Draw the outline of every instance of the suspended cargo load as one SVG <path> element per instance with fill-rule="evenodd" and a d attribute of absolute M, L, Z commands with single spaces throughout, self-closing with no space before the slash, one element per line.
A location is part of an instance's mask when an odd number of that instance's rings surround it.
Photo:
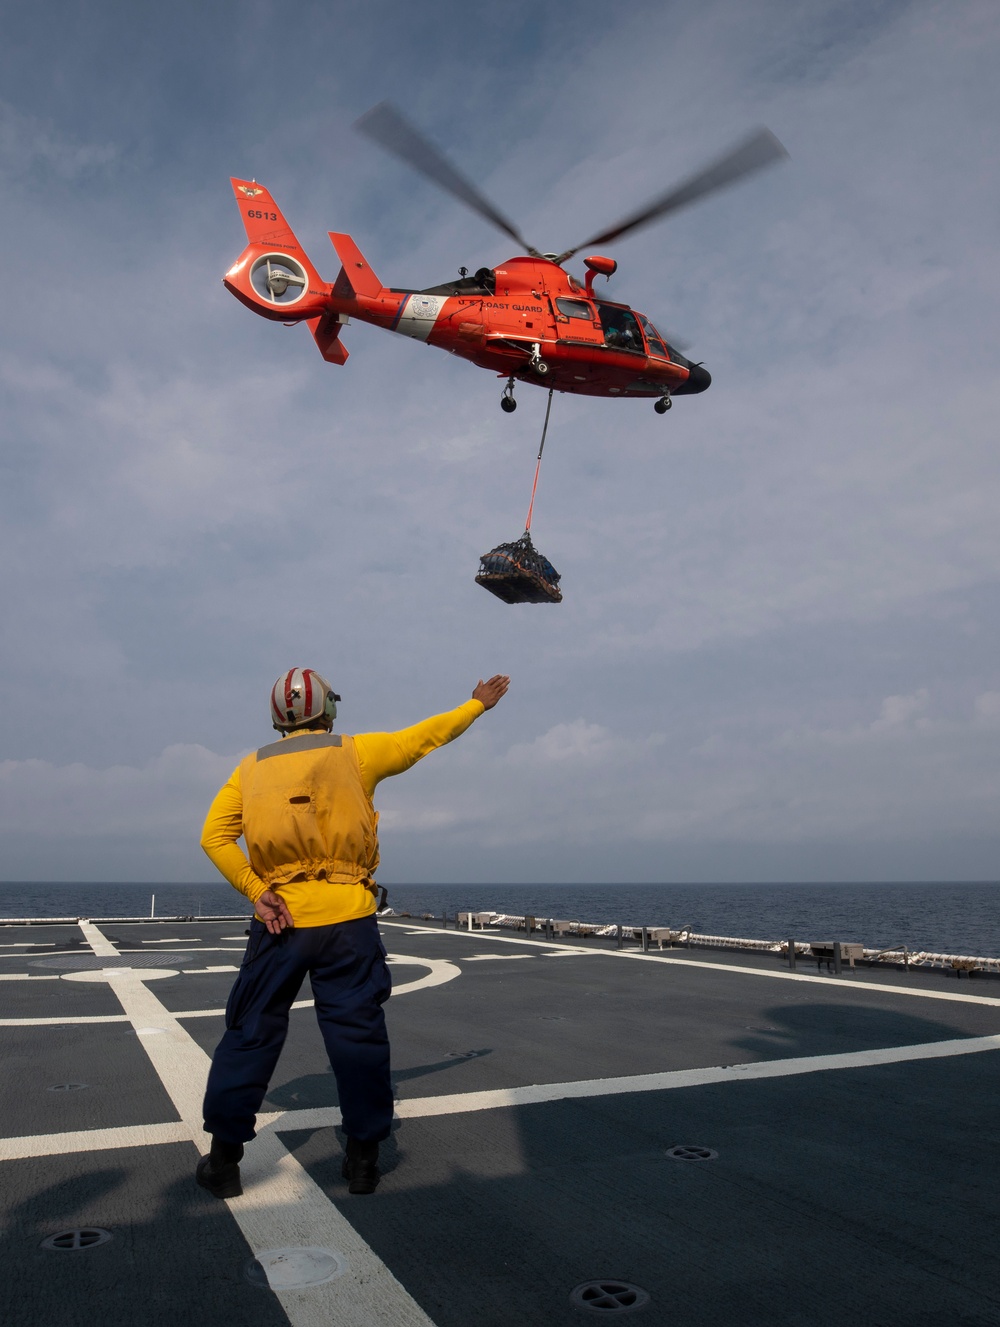
<path fill-rule="evenodd" d="M 551 563 L 534 548 L 530 535 L 527 530 L 518 540 L 500 544 L 481 557 L 479 574 L 475 578 L 476 582 L 508 604 L 523 603 L 560 603 L 563 597 L 558 586 L 560 576 Z"/>

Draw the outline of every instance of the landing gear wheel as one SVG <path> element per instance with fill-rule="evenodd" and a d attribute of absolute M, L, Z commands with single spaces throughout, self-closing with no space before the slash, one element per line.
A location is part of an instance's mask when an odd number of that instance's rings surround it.
<path fill-rule="evenodd" d="M 550 367 L 546 361 L 539 359 L 533 362 L 532 367 L 538 376 L 546 376 L 550 371 Z"/>
<path fill-rule="evenodd" d="M 504 395 L 501 399 L 501 409 L 507 413 L 511 413 L 515 411 L 517 407 L 517 403 L 513 396 L 508 396 Z"/>
<path fill-rule="evenodd" d="M 664 396 L 655 403 L 654 410 L 659 414 L 663 414 L 672 407 L 672 398 L 669 396 Z"/>

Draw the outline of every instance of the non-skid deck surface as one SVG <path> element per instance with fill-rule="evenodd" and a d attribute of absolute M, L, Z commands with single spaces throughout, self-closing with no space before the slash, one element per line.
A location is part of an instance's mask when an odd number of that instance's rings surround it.
<path fill-rule="evenodd" d="M 649 1292 L 645 1308 L 609 1316 L 680 1326 L 953 1323 L 1000 1326 L 1000 1255 L 994 1233 L 1000 1135 L 996 1108 L 1000 1043 L 1000 984 L 865 970 L 837 978 L 759 958 L 615 949 L 594 941 L 558 944 L 391 920 L 382 924 L 396 989 L 388 1007 L 398 1119 L 382 1154 L 383 1181 L 373 1197 L 349 1197 L 339 1172 L 343 1151 L 336 1092 L 305 985 L 244 1171 L 245 1196 L 222 1204 L 193 1184 L 205 1072 L 224 1025 L 224 1004 L 245 946 L 245 921 L 0 926 L 0 1104 L 5 1263 L 0 1319 L 13 1324 L 159 1323 L 398 1325 L 453 1327 L 580 1323 L 603 1314 L 573 1308 L 569 1293 L 582 1282 L 620 1279 Z M 276 1289 L 252 1281 L 254 1255 L 301 1246 L 335 1251 L 347 1270 L 320 1285 Z M 112 1239 L 76 1251 L 42 1249 L 47 1236 L 84 1227 L 108 1230 Z M 694 1144 L 718 1153 L 711 1160 L 672 1160 L 670 1147 Z"/>

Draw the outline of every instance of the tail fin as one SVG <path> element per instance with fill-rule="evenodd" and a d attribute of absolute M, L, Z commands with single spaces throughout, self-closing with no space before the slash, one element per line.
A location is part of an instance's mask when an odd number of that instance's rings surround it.
<path fill-rule="evenodd" d="M 321 279 L 268 191 L 256 182 L 233 178 L 231 182 L 247 234 L 248 246 L 222 280 L 231 293 L 256 312 L 272 320 L 295 321 L 316 317 L 328 311 L 331 287 Z"/>
<path fill-rule="evenodd" d="M 341 329 L 340 316 L 336 313 L 328 313 L 326 315 L 308 320 L 308 325 L 322 356 L 327 362 L 339 365 L 345 364 L 349 353 L 340 338 Z"/>
<path fill-rule="evenodd" d="M 329 232 L 329 237 L 343 265 L 342 270 L 335 285 L 335 293 L 341 294 L 344 280 L 350 287 L 350 295 L 377 297 L 384 287 L 370 267 L 351 236 L 346 234 Z"/>
<path fill-rule="evenodd" d="M 249 242 L 300 254 L 302 250 L 296 237 L 268 191 L 256 181 L 247 181 L 231 178 L 235 198 L 239 207 Z"/>

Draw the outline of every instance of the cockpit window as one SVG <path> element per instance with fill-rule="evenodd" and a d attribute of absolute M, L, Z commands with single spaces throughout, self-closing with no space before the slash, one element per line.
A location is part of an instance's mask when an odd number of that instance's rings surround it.
<path fill-rule="evenodd" d="M 635 316 L 630 310 L 611 305 L 599 304 L 599 315 L 605 339 L 605 343 L 608 347 L 644 353 L 642 334 Z"/>
<path fill-rule="evenodd" d="M 570 298 L 558 298 L 555 302 L 560 313 L 566 317 L 592 321 L 593 313 L 590 305 L 584 301 Z"/>
<path fill-rule="evenodd" d="M 649 347 L 649 354 L 656 357 L 671 358 L 669 350 L 655 328 L 646 317 L 640 314 L 639 317 L 645 331 Z"/>

